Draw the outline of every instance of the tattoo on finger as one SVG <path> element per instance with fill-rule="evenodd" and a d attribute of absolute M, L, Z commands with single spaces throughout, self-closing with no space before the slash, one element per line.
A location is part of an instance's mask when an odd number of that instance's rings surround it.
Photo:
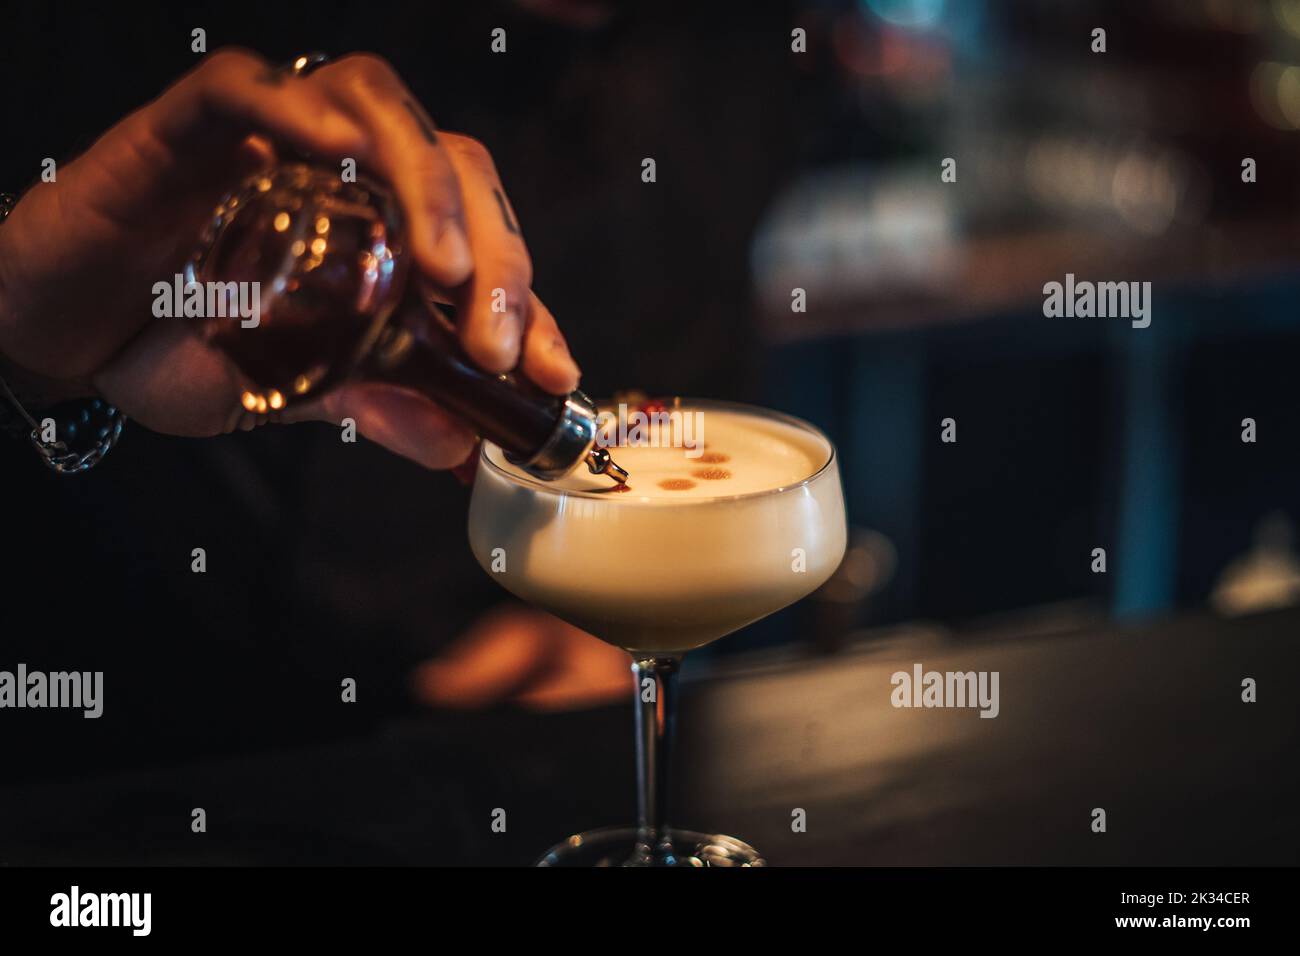
<path fill-rule="evenodd" d="M 521 232 L 512 217 L 507 203 L 504 196 L 499 189 L 493 187 L 493 194 L 499 206 L 506 229 L 511 233 L 518 236 Z"/>
<path fill-rule="evenodd" d="M 433 145 L 438 145 L 438 138 L 435 125 L 418 105 L 407 99 L 403 99 L 403 105 L 415 120 L 427 142 Z"/>

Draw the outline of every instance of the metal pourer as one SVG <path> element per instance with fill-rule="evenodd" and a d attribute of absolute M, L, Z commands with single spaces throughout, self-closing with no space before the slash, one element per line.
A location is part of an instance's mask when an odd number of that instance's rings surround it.
<path fill-rule="evenodd" d="M 605 475 L 618 484 L 625 484 L 630 474 L 614 462 L 607 449 L 596 444 L 600 429 L 599 413 L 595 404 L 582 390 L 576 390 L 562 399 L 555 399 L 562 403 L 554 419 L 549 435 L 536 451 L 526 456 L 506 452 L 508 461 L 535 476 L 547 480 L 555 480 L 567 474 L 579 462 L 585 462 L 591 473 Z"/>
<path fill-rule="evenodd" d="M 625 484 L 629 477 L 629 473 L 615 462 L 605 448 L 594 448 L 586 454 L 585 461 L 590 471 L 594 474 L 602 474 L 606 475 L 619 484 Z"/>

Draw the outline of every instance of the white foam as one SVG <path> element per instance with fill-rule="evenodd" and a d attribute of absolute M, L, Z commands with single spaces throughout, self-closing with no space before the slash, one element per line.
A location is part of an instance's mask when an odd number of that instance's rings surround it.
<path fill-rule="evenodd" d="M 669 447 L 674 429 L 666 425 L 647 428 L 644 443 L 607 447 L 614 460 L 630 474 L 626 491 L 615 491 L 609 479 L 580 466 L 551 486 L 560 490 L 605 493 L 627 499 L 656 500 L 705 499 L 755 493 L 792 486 L 812 476 L 829 460 L 830 446 L 814 434 L 776 419 L 731 410 L 686 408 L 681 412 L 697 417 L 704 448 Z M 524 475 L 497 454 L 491 460 L 516 475 Z"/>

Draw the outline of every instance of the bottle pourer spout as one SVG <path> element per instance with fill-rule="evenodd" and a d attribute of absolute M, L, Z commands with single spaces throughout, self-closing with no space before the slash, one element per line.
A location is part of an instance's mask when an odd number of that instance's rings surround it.
<path fill-rule="evenodd" d="M 619 484 L 625 484 L 629 477 L 629 473 L 614 462 L 606 448 L 595 447 L 588 452 L 585 459 L 589 469 L 594 474 L 604 474 Z"/>

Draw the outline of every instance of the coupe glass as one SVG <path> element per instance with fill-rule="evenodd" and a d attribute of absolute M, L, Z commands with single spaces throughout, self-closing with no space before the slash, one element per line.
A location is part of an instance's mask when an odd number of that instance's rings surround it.
<path fill-rule="evenodd" d="M 635 495 L 636 471 L 632 466 L 632 493 L 567 490 L 510 469 L 499 448 L 485 443 L 474 485 L 469 516 L 469 543 L 480 565 L 513 594 L 629 652 L 633 661 L 639 817 L 635 826 L 610 827 L 571 836 L 544 853 L 537 865 L 763 866 L 760 854 L 740 839 L 673 828 L 669 822 L 669 768 L 675 722 L 678 671 L 684 654 L 760 619 L 800 599 L 824 583 L 840 563 L 845 549 L 846 520 L 835 449 L 825 435 L 806 422 L 772 411 L 733 403 L 680 399 L 676 407 L 693 412 L 721 411 L 733 421 L 751 419 L 755 429 L 780 429 L 799 438 L 817 464 L 799 481 L 757 492 L 709 497 L 645 498 Z"/>

